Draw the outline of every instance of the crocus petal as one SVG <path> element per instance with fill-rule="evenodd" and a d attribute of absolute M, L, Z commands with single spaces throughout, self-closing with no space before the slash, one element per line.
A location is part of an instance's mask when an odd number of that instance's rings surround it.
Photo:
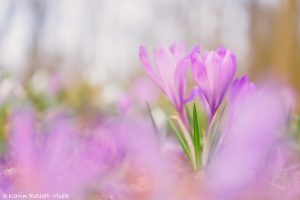
<path fill-rule="evenodd" d="M 185 97 L 184 103 L 187 103 L 193 100 L 197 97 L 199 96 L 200 88 L 196 86 L 196 87 L 193 88 L 190 92 L 190 93 L 186 99 Z"/>
<path fill-rule="evenodd" d="M 220 67 L 220 73 L 218 79 L 219 79 L 217 89 L 219 90 L 215 92 L 218 93 L 218 97 L 217 102 L 221 102 L 227 89 L 233 78 L 236 70 L 236 60 L 234 55 L 229 49 L 224 56 L 222 63 Z"/>
<path fill-rule="evenodd" d="M 178 61 L 179 61 L 186 56 L 185 46 L 184 43 L 180 42 L 182 43 L 179 43 L 171 45 L 170 50 L 173 55 L 176 59 Z"/>
<path fill-rule="evenodd" d="M 170 84 L 173 82 L 172 78 L 174 74 L 177 64 L 177 63 L 169 49 L 163 46 L 162 47 L 156 48 L 154 51 L 154 57 L 157 68 L 158 71 L 163 81 Z"/>
<path fill-rule="evenodd" d="M 209 102 L 203 92 L 200 90 L 199 92 L 199 96 L 205 112 L 207 116 L 208 119 L 210 120 L 212 117 L 213 111 L 210 106 L 209 103 Z"/>
<path fill-rule="evenodd" d="M 175 75 L 174 80 L 175 78 L 175 83 L 178 95 L 177 99 L 179 100 L 178 105 L 178 106 L 182 105 L 183 101 L 184 101 L 184 97 L 186 88 L 186 73 L 188 68 L 190 64 L 190 60 L 188 59 L 182 59 L 178 64 L 178 65 L 176 68 Z"/>
<path fill-rule="evenodd" d="M 209 83 L 206 69 L 202 59 L 199 55 L 194 55 L 192 58 L 192 71 L 193 77 L 198 86 L 200 87 L 203 92 L 203 96 L 204 94 L 208 100 L 211 95 L 211 88 Z"/>
<path fill-rule="evenodd" d="M 200 49 L 201 49 L 199 45 L 197 45 L 193 47 L 191 51 L 187 56 L 187 57 L 193 58 L 191 57 L 200 53 Z"/>
<path fill-rule="evenodd" d="M 251 81 L 250 83 L 247 75 L 245 75 L 239 79 L 236 79 L 233 83 L 230 91 L 229 98 L 228 97 L 229 102 L 234 102 L 240 95 L 240 97 L 244 97 L 249 93 L 250 93 L 256 89 L 256 86 Z"/>
<path fill-rule="evenodd" d="M 197 97 L 199 97 L 201 102 L 203 106 L 203 108 L 209 120 L 211 118 L 212 112 L 211 114 L 211 109 L 207 99 L 202 90 L 198 87 L 194 87 L 191 91 L 189 95 L 184 101 L 184 103 L 187 103 L 193 100 Z"/>
<path fill-rule="evenodd" d="M 282 105 L 282 100 L 278 97 L 281 95 L 279 91 L 270 90 L 270 88 L 263 88 L 245 95 L 244 90 L 246 88 L 247 78 L 243 77 L 242 79 L 235 82 L 234 90 L 241 88 L 242 92 L 236 92 L 235 102 L 229 101 L 225 113 L 223 122 L 220 126 L 222 140 L 218 141 L 216 153 L 212 156 L 210 166 L 208 167 L 209 183 L 223 198 L 225 194 L 228 199 L 240 199 L 232 196 L 233 195 L 243 194 L 243 190 L 253 186 L 261 181 L 264 176 L 266 167 L 269 163 L 269 157 L 276 153 L 272 146 L 279 141 L 280 135 L 280 131 L 284 124 L 286 116 L 285 106 Z"/>
<path fill-rule="evenodd" d="M 222 61 L 220 56 L 216 53 L 212 51 L 212 52 L 209 53 L 205 61 L 205 65 L 207 73 L 207 76 L 210 87 L 212 98 L 213 102 L 215 102 L 218 95 L 218 92 L 227 86 L 225 86 L 218 84 L 220 76 L 221 71 L 220 73 L 221 63 Z M 217 88 L 220 87 L 222 88 Z"/>
<path fill-rule="evenodd" d="M 224 47 L 220 46 L 222 47 L 218 47 L 216 51 L 216 52 L 221 58 L 225 58 L 224 57 L 226 54 L 227 51 Z"/>
<path fill-rule="evenodd" d="M 205 102 L 209 103 L 210 110 L 207 114 L 207 116 L 212 115 L 216 112 L 221 103 L 234 76 L 236 69 L 236 63 L 234 54 L 230 50 L 226 50 L 223 46 L 214 51 L 210 51 L 204 55 L 194 54 L 191 56 L 192 62 L 192 71 L 194 79 L 197 84 L 202 91 L 203 100 L 205 96 Z"/>
<path fill-rule="evenodd" d="M 159 85 L 162 90 L 169 99 L 178 112 L 182 114 L 185 101 L 186 79 L 186 72 L 187 68 L 191 65 L 191 60 L 192 56 L 198 54 L 200 50 L 199 46 L 194 47 L 192 51 L 186 54 L 183 43 L 179 43 L 173 45 L 169 48 L 162 46 L 154 50 L 154 57 L 156 68 L 155 74 L 153 69 L 149 63 L 147 57 L 143 48 L 141 49 L 140 54 L 142 62 L 146 67 L 145 67 L 149 75 L 156 78 L 151 79 L 158 79 Z"/>
<path fill-rule="evenodd" d="M 164 88 L 163 85 L 162 81 L 158 75 L 157 74 L 157 73 L 153 68 L 150 63 L 147 55 L 146 50 L 144 47 L 140 47 L 140 53 L 139 51 L 140 59 L 146 71 L 150 77 L 159 87 L 163 89 Z"/>
<path fill-rule="evenodd" d="M 172 54 L 167 47 L 160 47 L 160 48 L 156 48 L 154 51 L 154 57 L 158 72 L 162 81 L 164 86 L 164 90 L 167 96 L 171 99 L 174 104 L 176 101 L 173 94 L 175 91 L 174 76 L 177 64 Z"/>

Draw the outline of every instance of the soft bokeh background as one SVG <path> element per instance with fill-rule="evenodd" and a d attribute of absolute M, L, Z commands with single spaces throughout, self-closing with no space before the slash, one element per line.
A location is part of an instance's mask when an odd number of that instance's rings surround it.
<path fill-rule="evenodd" d="M 188 124 L 181 122 L 175 109 L 144 72 L 139 59 L 139 47 L 144 44 L 150 52 L 156 45 L 163 44 L 169 45 L 179 41 L 186 43 L 188 49 L 199 43 L 204 50 L 214 49 L 220 45 L 233 50 L 237 57 L 238 76 L 247 73 L 255 83 L 269 78 L 292 86 L 296 93 L 300 93 L 300 8 L 300 0 L 9 0 L 0 0 L 0 196 L 5 192 L 30 192 L 55 191 L 70 192 L 72 199 L 147 199 L 218 199 L 227 195 L 228 199 L 239 199 L 239 195 L 244 198 L 255 199 L 254 195 L 264 195 L 259 199 L 285 199 L 286 194 L 299 200 L 300 176 L 300 116 L 290 111 L 293 99 L 291 93 L 280 85 L 252 91 L 253 86 L 243 79 L 237 83 L 240 90 L 234 91 L 219 108 L 216 117 L 206 119 L 207 114 L 198 100 L 185 106 Z M 212 90 L 208 103 L 217 104 L 225 86 Z M 192 155 L 185 159 L 183 152 L 187 145 Z M 168 83 L 165 89 L 171 90 L 178 87 Z M 193 171 L 192 167 L 197 168 L 200 162 L 199 172 Z"/>
<path fill-rule="evenodd" d="M 146 1 L 134 0 L 0 0 L 0 68 L 2 76 L 8 76 L 20 79 L 24 83 L 33 80 L 34 84 L 42 87 L 48 75 L 56 71 L 65 79 L 75 79 L 80 77 L 90 84 L 108 85 L 110 87 L 109 94 L 113 93 L 112 86 L 120 81 L 127 81 L 141 68 L 138 56 L 138 49 L 141 43 L 150 49 L 159 43 L 170 44 L 177 41 L 184 41 L 190 49 L 194 44 L 201 44 L 203 49 L 214 48 L 221 44 L 237 53 L 240 74 L 248 71 L 254 80 L 261 78 L 261 74 L 266 72 L 280 77 L 285 82 L 292 85 L 299 94 L 300 88 L 300 1 L 296 0 L 169 0 L 162 1 L 158 0 Z"/>

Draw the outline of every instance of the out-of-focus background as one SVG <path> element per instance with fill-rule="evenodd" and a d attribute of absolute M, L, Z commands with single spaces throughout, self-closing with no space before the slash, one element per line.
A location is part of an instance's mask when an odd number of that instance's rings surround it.
<path fill-rule="evenodd" d="M 248 72 L 253 80 L 261 78 L 259 74 L 266 73 L 276 75 L 285 82 L 293 86 L 296 91 L 300 93 L 300 1 L 296 0 L 163 0 L 144 1 L 134 0 L 0 0 L 0 64 L 1 76 L 18 78 L 23 83 L 32 81 L 39 86 L 44 85 L 48 75 L 57 72 L 65 79 L 75 79 L 79 76 L 91 84 L 111 84 L 118 81 L 127 81 L 141 68 L 138 56 L 138 49 L 141 44 L 151 49 L 156 45 L 161 43 L 168 44 L 179 41 L 185 42 L 190 49 L 194 44 L 200 44 L 203 49 L 210 49 L 222 45 L 233 50 L 237 55 L 240 74 Z"/>

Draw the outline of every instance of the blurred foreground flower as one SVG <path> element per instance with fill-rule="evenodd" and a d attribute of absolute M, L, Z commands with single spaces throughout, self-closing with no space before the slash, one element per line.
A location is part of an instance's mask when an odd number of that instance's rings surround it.
<path fill-rule="evenodd" d="M 124 200 L 131 199 L 170 199 L 179 200 L 189 197 L 194 200 L 200 188 L 198 184 L 192 184 L 200 181 L 195 181 L 192 172 L 178 150 L 162 148 L 168 143 L 172 142 L 167 140 L 161 141 L 149 122 L 143 120 L 111 118 L 97 123 L 93 122 L 84 129 L 79 128 L 71 117 L 64 114 L 56 114 L 38 121 L 33 111 L 29 109 L 22 110 L 12 113 L 9 123 L 8 153 L 3 169 L 4 175 L 0 176 L 1 192 L 11 194 L 36 194 L 45 193 L 66 195 L 71 199 L 87 199 L 96 197 L 107 200 L 112 199 Z M 179 179 L 183 183 L 178 183 Z"/>
<path fill-rule="evenodd" d="M 281 88 L 272 88 L 266 87 L 255 89 L 254 84 L 247 81 L 247 76 L 235 81 L 232 88 L 228 104 L 223 117 L 219 128 L 215 130 L 217 135 L 214 146 L 212 146 L 210 161 L 208 167 L 207 180 L 214 190 L 215 195 L 220 199 L 238 199 L 242 198 L 245 191 L 251 188 L 257 188 L 258 185 L 266 184 L 263 182 L 268 182 L 267 187 L 272 189 L 273 178 L 267 176 L 268 172 L 276 162 L 280 161 L 279 152 L 283 152 L 287 145 L 287 141 L 284 136 L 285 127 L 287 122 L 290 106 L 290 101 L 283 101 L 283 98 L 290 98 L 282 96 Z M 268 190 L 261 194 L 254 192 L 253 195 L 249 195 L 244 199 L 254 199 L 258 198 L 275 199 Z M 288 153 L 281 154 L 284 158 L 289 157 Z M 289 188 L 286 186 L 284 193 L 289 192 Z M 285 102 L 289 102 L 287 106 Z"/>
<path fill-rule="evenodd" d="M 36 123 L 34 113 L 29 110 L 22 110 L 13 114 L 9 123 L 10 127 L 8 142 L 8 166 L 11 166 L 10 170 L 14 169 L 15 173 L 9 176 L 12 183 L 7 192 L 16 193 L 56 193 L 70 195 L 72 199 L 83 199 L 88 186 L 92 184 L 96 177 L 100 175 L 112 162 L 116 160 L 116 153 L 114 147 L 106 137 L 104 141 L 99 142 L 80 136 L 71 121 L 67 117 L 61 116 L 57 116 L 51 120 L 47 127 L 42 127 L 47 130 L 41 130 L 36 127 Z M 47 126 L 47 124 L 42 124 L 42 126 Z"/>

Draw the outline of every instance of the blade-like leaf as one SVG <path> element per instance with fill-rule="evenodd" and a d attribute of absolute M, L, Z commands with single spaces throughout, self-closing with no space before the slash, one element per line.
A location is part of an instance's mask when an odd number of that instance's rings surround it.
<path fill-rule="evenodd" d="M 296 132 L 299 136 L 300 132 L 300 115 L 298 115 L 297 120 L 297 125 Z"/>
<path fill-rule="evenodd" d="M 176 138 L 180 144 L 185 154 L 190 161 L 192 161 L 192 158 L 190 150 L 188 146 L 187 142 L 180 131 L 175 126 L 171 120 L 167 121 L 169 122 L 169 126 L 174 134 Z"/>
<path fill-rule="evenodd" d="M 148 103 L 147 101 L 146 103 L 147 111 L 148 111 L 150 118 L 152 124 L 156 133 L 158 133 L 158 129 L 152 114 L 152 111 L 149 104 Z"/>
<path fill-rule="evenodd" d="M 188 107 L 186 105 L 185 110 L 188 121 L 190 130 L 193 130 L 193 118 L 190 111 Z"/>
<path fill-rule="evenodd" d="M 193 106 L 193 140 L 195 155 L 196 164 L 197 168 L 198 169 L 200 165 L 201 148 L 200 143 L 201 143 L 200 140 L 201 140 L 199 128 L 198 123 L 197 111 L 195 103 Z"/>
<path fill-rule="evenodd" d="M 186 127 L 178 116 L 172 116 L 171 118 L 177 123 L 178 127 L 180 130 L 182 134 L 182 136 L 185 140 L 187 143 L 187 145 L 190 151 L 191 155 L 191 159 L 193 166 L 194 169 L 196 169 L 195 153 L 194 148 L 193 139 L 191 135 L 186 128 Z"/>

